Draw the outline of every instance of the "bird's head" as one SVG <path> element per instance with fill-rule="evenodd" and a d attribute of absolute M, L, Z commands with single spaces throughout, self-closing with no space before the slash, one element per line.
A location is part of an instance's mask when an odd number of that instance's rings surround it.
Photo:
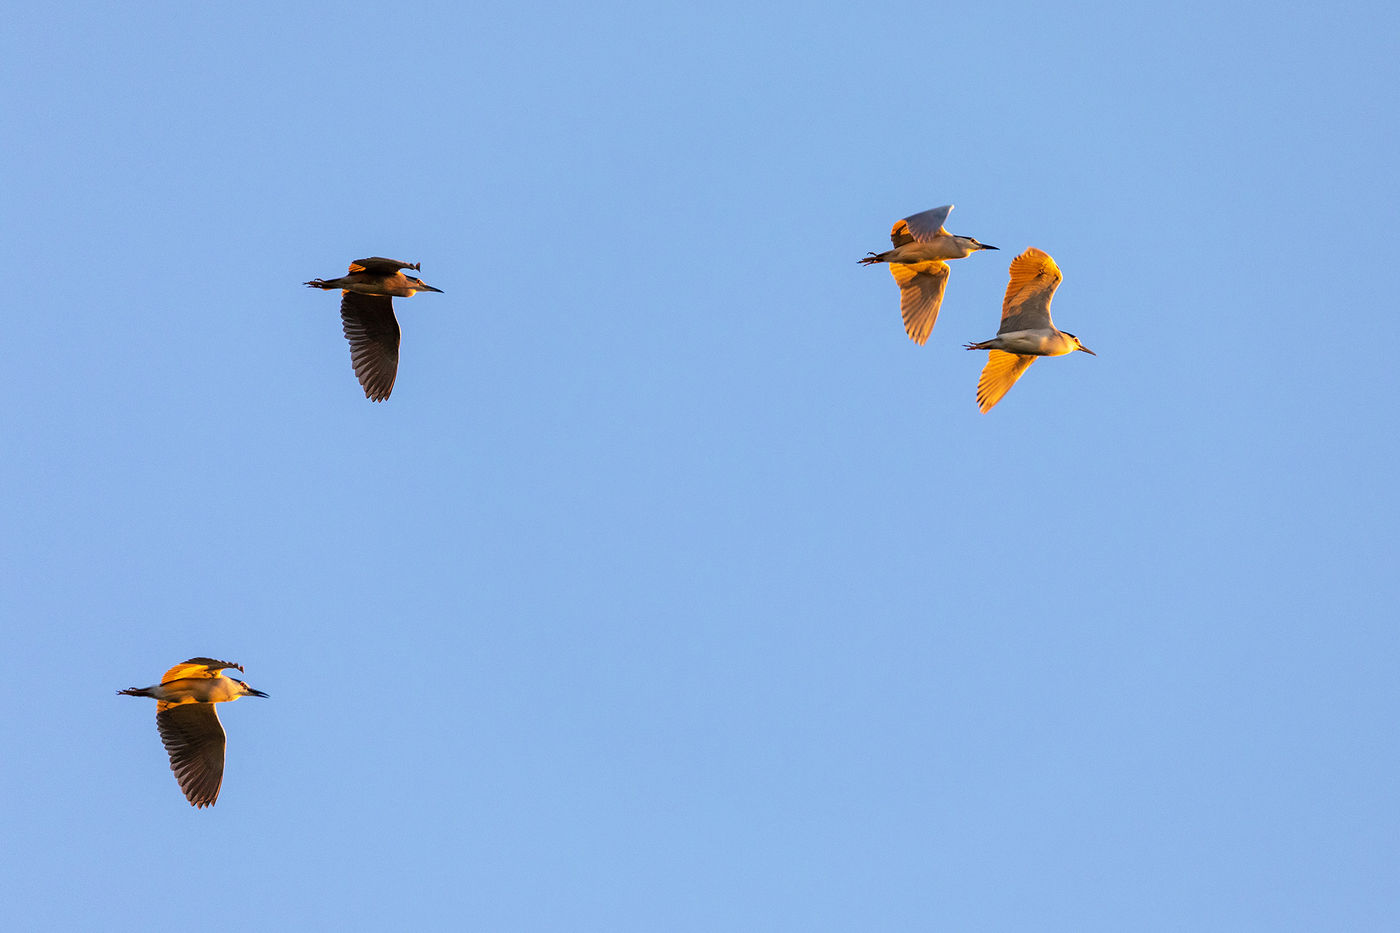
<path fill-rule="evenodd" d="M 238 696 L 251 696 L 267 698 L 269 695 L 259 690 L 252 688 L 245 682 L 234 678 L 230 678 L 234 683 L 238 685 L 239 691 Z"/>
<path fill-rule="evenodd" d="M 1074 343 L 1073 350 L 1079 350 L 1090 354 L 1096 356 L 1097 354 L 1082 344 L 1078 337 L 1068 332 L 1062 332 Z"/>
<path fill-rule="evenodd" d="M 411 276 L 403 276 L 410 284 L 414 291 L 426 291 L 442 293 L 442 290 L 428 285 L 418 278 Z"/>
<path fill-rule="evenodd" d="M 999 248 L 991 245 L 984 244 L 972 237 L 955 236 L 954 238 L 957 242 L 966 252 L 969 255 L 973 252 L 981 250 L 999 250 Z"/>

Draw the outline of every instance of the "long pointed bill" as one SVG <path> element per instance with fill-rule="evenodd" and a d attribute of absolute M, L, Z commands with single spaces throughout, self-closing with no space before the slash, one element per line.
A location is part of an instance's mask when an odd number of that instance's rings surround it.
<path fill-rule="evenodd" d="M 424 284 L 416 287 L 416 290 L 421 291 L 428 291 L 432 292 L 443 293 L 441 289 Z"/>
<path fill-rule="evenodd" d="M 247 688 L 247 695 L 265 698 L 269 698 L 268 694 L 259 690 L 249 687 L 251 688 Z"/>
<path fill-rule="evenodd" d="M 1079 345 L 1077 349 L 1092 355 L 1096 356 L 1097 354 L 1093 351 L 1083 345 Z"/>
<path fill-rule="evenodd" d="M 985 244 L 980 244 L 980 248 L 982 249 L 999 250 L 999 248 L 997 247 Z"/>

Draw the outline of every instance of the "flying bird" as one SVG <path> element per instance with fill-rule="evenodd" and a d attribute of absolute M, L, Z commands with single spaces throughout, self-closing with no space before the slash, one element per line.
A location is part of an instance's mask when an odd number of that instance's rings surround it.
<path fill-rule="evenodd" d="M 863 266 L 886 261 L 901 291 L 901 309 L 907 334 L 916 344 L 924 345 L 937 319 L 950 269 L 944 260 L 964 258 L 979 250 L 999 248 L 981 243 L 973 238 L 949 234 L 943 226 L 954 205 L 945 205 L 901 219 L 892 226 L 891 239 L 894 249 L 878 254 L 872 252 L 859 261 Z"/>
<path fill-rule="evenodd" d="M 268 697 L 266 693 L 249 687 L 244 681 L 224 676 L 220 671 L 231 668 L 243 671 L 241 664 L 199 657 L 178 664 L 167 671 L 158 685 L 117 691 L 121 695 L 157 698 L 157 727 L 177 781 L 191 805 L 197 808 L 212 806 L 218 798 L 224 770 L 226 736 L 216 713 L 214 704 L 236 700 L 243 696 Z"/>
<path fill-rule="evenodd" d="M 378 402 L 389 398 L 395 379 L 399 360 L 400 329 L 392 308 L 392 297 L 410 297 L 419 291 L 442 292 L 417 278 L 403 274 L 402 269 L 420 270 L 420 264 L 376 257 L 352 261 L 347 275 L 331 280 L 315 279 L 304 284 L 315 289 L 343 289 L 341 312 L 344 333 L 350 344 L 353 368 L 367 398 Z"/>
<path fill-rule="evenodd" d="M 1078 350 L 1097 356 L 1074 335 L 1058 330 L 1051 321 L 1050 304 L 1054 293 L 1062 279 L 1061 271 L 1051 256 L 1033 246 L 1012 260 L 1009 271 L 1010 279 L 1004 300 L 1000 327 L 997 336 L 990 340 L 965 345 L 968 350 L 990 350 L 989 357 L 980 377 L 976 396 L 980 411 L 985 413 L 997 404 L 1037 357 L 1064 355 Z"/>

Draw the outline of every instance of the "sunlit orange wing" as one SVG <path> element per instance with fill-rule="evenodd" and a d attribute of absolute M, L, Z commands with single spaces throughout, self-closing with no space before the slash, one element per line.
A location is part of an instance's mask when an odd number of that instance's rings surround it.
<path fill-rule="evenodd" d="M 1004 297 L 1002 317 L 999 333 L 1048 328 L 1052 326 L 1050 312 L 1051 299 L 1062 278 L 1061 271 L 1051 256 L 1033 246 L 1015 258 L 1010 265 L 1008 286 Z"/>
<path fill-rule="evenodd" d="M 219 670 L 231 668 L 243 671 L 243 667 L 236 663 L 200 657 L 190 659 L 174 666 L 163 675 L 161 684 L 169 683 L 175 680 L 191 678 L 211 678 L 219 676 Z"/>
<path fill-rule="evenodd" d="M 928 261 L 912 264 L 889 263 L 889 268 L 901 291 L 901 309 L 906 331 L 911 340 L 921 345 L 926 342 L 936 322 L 941 306 L 949 274 L 949 265 L 941 261 Z"/>
<path fill-rule="evenodd" d="M 984 413 L 996 405 L 1035 360 L 1037 356 L 1016 354 L 998 350 L 990 350 L 988 359 L 979 379 L 976 396 L 980 411 Z"/>

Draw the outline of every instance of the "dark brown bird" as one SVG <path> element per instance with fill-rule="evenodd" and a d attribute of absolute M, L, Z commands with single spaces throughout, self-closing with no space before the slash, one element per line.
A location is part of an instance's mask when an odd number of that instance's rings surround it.
<path fill-rule="evenodd" d="M 368 399 L 378 402 L 388 398 L 392 390 L 398 366 L 400 338 L 400 329 L 392 308 L 392 297 L 410 297 L 419 291 L 442 292 L 417 278 L 403 274 L 402 269 L 420 270 L 420 264 L 378 257 L 352 261 L 347 275 L 332 280 L 316 279 L 303 284 L 324 290 L 343 289 L 341 312 L 344 333 L 350 344 L 353 369 Z"/>

